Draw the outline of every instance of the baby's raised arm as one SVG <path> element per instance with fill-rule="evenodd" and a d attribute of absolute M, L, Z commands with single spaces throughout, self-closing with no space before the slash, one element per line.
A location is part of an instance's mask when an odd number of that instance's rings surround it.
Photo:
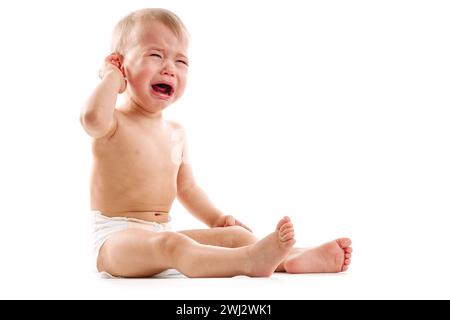
<path fill-rule="evenodd" d="M 94 138 L 100 138 L 105 136 L 115 128 L 116 124 L 116 120 L 114 115 L 114 111 L 118 94 L 123 92 L 127 85 L 121 70 L 122 64 L 122 57 L 117 54 L 111 54 L 106 58 L 103 66 L 99 73 L 101 81 L 89 98 L 81 111 L 80 118 L 80 122 L 87 133 Z"/>

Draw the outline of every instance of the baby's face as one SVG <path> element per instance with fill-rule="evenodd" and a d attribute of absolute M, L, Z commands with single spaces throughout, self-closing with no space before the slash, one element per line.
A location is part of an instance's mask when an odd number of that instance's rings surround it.
<path fill-rule="evenodd" d="M 185 90 L 188 68 L 187 48 L 188 46 L 187 41 L 180 41 L 171 30 L 159 22 L 155 21 L 140 27 L 136 31 L 136 41 L 125 56 L 123 65 L 125 74 L 127 81 L 127 91 L 131 99 L 140 106 L 151 112 L 156 112 L 163 109 L 180 98 Z"/>

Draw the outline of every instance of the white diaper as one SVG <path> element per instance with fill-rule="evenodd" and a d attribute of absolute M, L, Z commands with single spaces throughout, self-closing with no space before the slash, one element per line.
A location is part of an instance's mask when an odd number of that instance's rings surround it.
<path fill-rule="evenodd" d="M 99 211 L 93 211 L 93 224 L 94 258 L 93 260 L 95 269 L 97 272 L 97 259 L 102 246 L 107 239 L 116 233 L 131 227 L 142 228 L 155 232 L 168 231 L 171 229 L 170 223 L 163 223 L 151 222 L 134 218 L 120 217 L 109 217 L 105 216 Z"/>

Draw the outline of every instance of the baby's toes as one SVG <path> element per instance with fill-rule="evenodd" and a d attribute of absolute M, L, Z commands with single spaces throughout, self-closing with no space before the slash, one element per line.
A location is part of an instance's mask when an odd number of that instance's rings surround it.
<path fill-rule="evenodd" d="M 287 222 L 282 225 L 281 226 L 279 229 L 279 231 L 280 233 L 289 228 L 293 228 L 293 224 L 291 222 Z"/>
<path fill-rule="evenodd" d="M 294 237 L 290 238 L 289 240 L 283 241 L 280 242 L 281 247 L 285 248 L 290 247 L 292 247 L 295 243 L 296 241 Z"/>
<path fill-rule="evenodd" d="M 336 240 L 339 246 L 344 250 L 348 248 L 349 246 L 350 248 L 351 242 L 352 244 L 351 239 L 347 238 L 341 238 Z"/>
<path fill-rule="evenodd" d="M 279 229 L 278 231 L 280 235 L 283 234 L 285 234 L 287 230 L 293 230 L 293 224 L 290 222 L 286 222 L 288 223 L 283 224 Z"/>
<path fill-rule="evenodd" d="M 284 217 L 278 222 L 277 227 L 276 229 L 279 230 L 282 226 L 288 222 L 290 222 L 290 218 L 286 216 Z"/>
<path fill-rule="evenodd" d="M 293 238 L 294 238 L 294 231 L 293 224 L 290 222 L 288 222 L 281 226 L 278 232 L 279 232 L 279 237 L 281 241 L 287 241 Z"/>
<path fill-rule="evenodd" d="M 294 229 L 292 228 L 288 229 L 287 229 L 282 232 L 281 232 L 279 236 L 280 240 L 284 242 L 294 238 L 295 234 L 294 233 Z"/>
<path fill-rule="evenodd" d="M 345 257 L 346 259 L 350 259 L 351 258 L 351 254 L 349 253 L 345 253 Z"/>

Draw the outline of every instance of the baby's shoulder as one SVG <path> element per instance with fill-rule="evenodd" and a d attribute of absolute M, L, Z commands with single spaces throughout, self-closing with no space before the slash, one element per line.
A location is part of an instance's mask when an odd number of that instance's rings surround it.
<path fill-rule="evenodd" d="M 166 120 L 166 122 L 169 127 L 171 131 L 176 132 L 177 132 L 184 135 L 184 131 L 185 131 L 184 127 L 178 122 L 173 120 Z"/>
<path fill-rule="evenodd" d="M 172 120 L 165 120 L 165 122 L 172 128 L 170 129 L 177 130 L 183 129 L 183 127 L 179 122 Z"/>
<path fill-rule="evenodd" d="M 172 140 L 178 140 L 176 141 L 184 140 L 185 138 L 185 130 L 183 126 L 178 122 L 173 120 L 166 120 L 167 125 L 170 127 Z"/>

